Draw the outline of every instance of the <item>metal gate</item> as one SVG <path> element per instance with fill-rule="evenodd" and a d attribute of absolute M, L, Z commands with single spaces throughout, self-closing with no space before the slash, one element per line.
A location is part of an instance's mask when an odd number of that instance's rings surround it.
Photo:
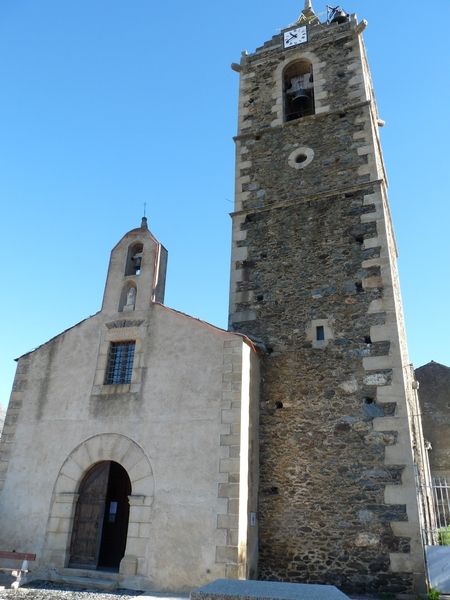
<path fill-rule="evenodd" d="M 436 525 L 435 530 L 430 533 L 435 545 L 426 546 L 426 553 L 429 579 L 432 587 L 443 593 L 450 594 L 450 482 L 446 477 L 440 476 L 435 476 L 432 480 L 432 496 L 434 501 Z"/>
<path fill-rule="evenodd" d="M 436 513 L 437 536 L 438 544 L 444 546 L 450 546 L 450 484 L 446 477 L 433 477 L 433 495 Z"/>

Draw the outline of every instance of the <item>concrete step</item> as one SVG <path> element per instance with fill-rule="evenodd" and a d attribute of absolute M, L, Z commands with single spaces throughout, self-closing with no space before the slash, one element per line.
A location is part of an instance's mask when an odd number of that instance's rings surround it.
<path fill-rule="evenodd" d="M 97 575 L 96 577 L 90 576 L 86 577 L 82 576 L 59 574 L 51 577 L 52 583 L 56 583 L 63 586 L 77 587 L 84 588 L 107 591 L 113 591 L 117 589 L 117 580 L 102 578 Z"/>
<path fill-rule="evenodd" d="M 118 571 L 104 571 L 100 569 L 94 569 L 72 568 L 65 568 L 61 570 L 62 574 L 69 577 L 73 576 L 77 577 L 96 578 L 107 579 L 113 581 L 118 581 L 119 575 Z"/>

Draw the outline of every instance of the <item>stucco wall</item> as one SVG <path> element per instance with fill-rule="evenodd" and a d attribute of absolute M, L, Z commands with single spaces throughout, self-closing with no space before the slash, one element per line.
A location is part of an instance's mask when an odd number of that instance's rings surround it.
<path fill-rule="evenodd" d="M 227 513 L 228 498 L 218 496 L 218 486 L 224 479 L 219 467 L 223 452 L 219 437 L 225 433 L 221 412 L 225 342 L 232 340 L 241 348 L 245 343 L 241 337 L 226 333 L 154 303 L 148 311 L 133 311 L 132 320 L 124 320 L 124 315 L 100 313 L 64 333 L 21 360 L 19 364 L 13 408 L 15 422 L 8 432 L 8 448 L 3 465 L 6 476 L 0 496 L 0 548 L 37 553 L 37 566 L 61 568 L 67 565 L 71 518 L 80 478 L 85 468 L 100 460 L 117 460 L 127 468 L 133 485 L 132 497 L 145 477 L 146 492 L 139 491 L 132 501 L 133 525 L 126 553 L 138 557 L 135 575 L 145 577 L 148 585 L 158 589 L 186 589 L 225 575 L 225 565 L 216 561 L 216 547 L 226 546 L 226 530 L 218 528 L 218 515 Z M 103 386 L 99 375 L 105 341 L 116 339 L 136 339 L 136 354 L 132 383 L 128 386 Z M 135 453 L 134 465 L 129 457 Z"/>

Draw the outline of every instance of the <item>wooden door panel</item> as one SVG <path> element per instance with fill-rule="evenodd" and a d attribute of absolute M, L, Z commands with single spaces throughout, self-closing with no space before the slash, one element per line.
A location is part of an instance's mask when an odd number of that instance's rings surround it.
<path fill-rule="evenodd" d="M 92 468 L 86 475 L 80 486 L 80 493 L 76 508 L 71 543 L 70 566 L 80 565 L 84 566 L 97 567 L 101 538 L 110 467 L 110 462 L 103 462 Z"/>

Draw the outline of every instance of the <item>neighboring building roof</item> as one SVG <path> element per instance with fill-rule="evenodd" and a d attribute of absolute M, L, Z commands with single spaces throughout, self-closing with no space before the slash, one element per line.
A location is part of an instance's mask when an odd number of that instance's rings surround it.
<path fill-rule="evenodd" d="M 450 367 L 447 366 L 432 360 L 430 362 L 415 369 L 416 372 L 422 369 L 430 368 L 441 369 L 439 368 L 445 369 L 450 371 Z"/>
<path fill-rule="evenodd" d="M 432 476 L 439 475 L 450 476 L 450 367 L 436 362 L 432 361 L 415 370 L 416 377 L 420 384 L 419 391 L 419 399 L 421 410 L 424 435 L 431 445 L 431 450 L 429 457 Z"/>

